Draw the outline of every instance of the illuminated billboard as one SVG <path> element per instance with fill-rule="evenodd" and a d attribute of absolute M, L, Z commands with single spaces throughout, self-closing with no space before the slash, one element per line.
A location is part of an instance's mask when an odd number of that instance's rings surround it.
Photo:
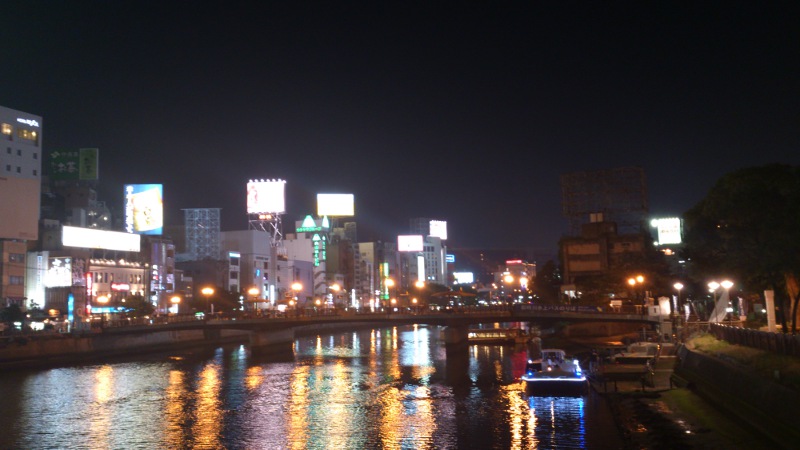
<path fill-rule="evenodd" d="M 133 233 L 153 235 L 158 235 L 162 234 L 163 224 L 163 186 L 160 184 L 130 184 L 124 186 L 125 198 L 125 228 L 128 233 Z"/>
<path fill-rule="evenodd" d="M 653 245 L 662 245 L 679 244 L 682 242 L 681 235 L 681 218 L 662 218 L 660 219 L 655 219 L 651 221 L 651 225 L 657 229 L 657 241 Z"/>
<path fill-rule="evenodd" d="M 69 257 L 54 257 L 49 259 L 49 266 L 45 275 L 44 280 L 45 286 L 49 288 L 58 287 L 67 287 L 73 285 L 72 268 L 72 259 Z"/>
<path fill-rule="evenodd" d="M 98 148 L 83 148 L 76 150 L 57 150 L 50 153 L 50 163 L 49 174 L 52 180 L 98 180 L 99 154 Z"/>
<path fill-rule="evenodd" d="M 452 272 L 455 280 L 455 284 L 470 284 L 474 283 L 474 276 L 473 272 Z"/>
<path fill-rule="evenodd" d="M 439 220 L 431 220 L 429 224 L 430 230 L 430 236 L 438 237 L 442 240 L 447 240 L 447 222 Z"/>
<path fill-rule="evenodd" d="M 141 236 L 138 234 L 132 234 L 128 233 L 67 226 L 62 226 L 62 245 L 69 247 L 101 249 L 124 251 L 139 252 L 140 248 Z"/>
<path fill-rule="evenodd" d="M 325 194 L 317 193 L 317 216 L 328 216 L 332 217 L 339 216 L 354 216 L 354 194 Z"/>
<path fill-rule="evenodd" d="M 277 179 L 269 180 L 262 179 L 260 180 L 249 180 L 247 184 L 247 214 L 281 214 L 285 212 L 285 180 Z"/>
<path fill-rule="evenodd" d="M 419 252 L 423 251 L 423 235 L 398 235 L 398 241 L 397 252 Z"/>

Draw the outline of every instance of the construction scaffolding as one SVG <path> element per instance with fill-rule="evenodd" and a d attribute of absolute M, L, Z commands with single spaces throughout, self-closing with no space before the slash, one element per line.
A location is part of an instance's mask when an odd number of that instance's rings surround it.
<path fill-rule="evenodd" d="M 641 232 L 645 226 L 648 210 L 645 175 L 643 169 L 638 167 L 625 167 L 611 169 L 570 173 L 561 176 L 562 202 L 563 215 L 568 221 L 571 235 L 580 235 L 582 225 L 589 222 L 604 221 L 616 223 L 618 232 L 622 234 Z"/>
<path fill-rule="evenodd" d="M 215 260 L 220 259 L 220 208 L 198 208 L 196 209 L 183 209 L 184 213 L 186 248 L 187 253 L 191 254 L 193 260 L 197 261 L 208 258 Z"/>

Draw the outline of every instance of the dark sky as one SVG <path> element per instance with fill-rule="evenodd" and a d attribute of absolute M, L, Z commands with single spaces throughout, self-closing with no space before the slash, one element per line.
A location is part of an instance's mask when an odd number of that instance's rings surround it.
<path fill-rule="evenodd" d="M 795 2 L 362 2 L 321 2 L 4 1 L 0 18 L 0 105 L 43 116 L 45 150 L 100 147 L 101 197 L 110 204 L 121 203 L 123 183 L 164 183 L 168 224 L 182 224 L 181 208 L 222 207 L 222 229 L 246 229 L 245 184 L 250 177 L 287 179 L 287 224 L 315 210 L 316 192 L 355 193 L 357 223 L 387 240 L 406 231 L 410 217 L 431 217 L 449 221 L 450 247 L 518 247 L 553 253 L 567 225 L 561 214 L 559 175 L 572 172 L 635 166 L 644 167 L 652 215 L 680 215 L 701 199 L 718 178 L 735 169 L 777 162 L 800 164 L 800 14 Z"/>

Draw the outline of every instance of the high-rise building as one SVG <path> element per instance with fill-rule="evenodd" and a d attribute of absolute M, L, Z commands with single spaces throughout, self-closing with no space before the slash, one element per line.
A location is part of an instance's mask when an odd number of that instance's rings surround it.
<path fill-rule="evenodd" d="M 11 239 L 34 240 L 38 239 L 38 222 L 40 211 L 43 124 L 42 117 L 0 106 L 0 170 L 0 239 Z"/>

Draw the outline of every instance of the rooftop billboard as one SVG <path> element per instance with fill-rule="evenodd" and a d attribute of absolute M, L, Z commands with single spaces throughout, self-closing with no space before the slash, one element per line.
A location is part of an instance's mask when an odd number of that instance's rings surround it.
<path fill-rule="evenodd" d="M 651 225 L 656 228 L 658 237 L 656 242 L 653 244 L 658 245 L 680 244 L 682 242 L 681 233 L 681 218 L 662 218 L 660 219 L 655 219 L 651 221 Z"/>
<path fill-rule="evenodd" d="M 57 150 L 50 153 L 49 162 L 49 175 L 52 180 L 97 180 L 99 171 L 99 150 L 96 148 L 83 148 L 75 150 Z"/>
<path fill-rule="evenodd" d="M 447 240 L 447 222 L 439 220 L 431 220 L 429 224 L 430 230 L 430 236 L 438 237 L 442 240 Z"/>
<path fill-rule="evenodd" d="M 101 249 L 124 251 L 139 252 L 141 243 L 141 236 L 137 234 L 67 226 L 62 226 L 62 245 L 69 247 Z"/>
<path fill-rule="evenodd" d="M 317 193 L 317 215 L 333 217 L 338 216 L 354 216 L 354 194 L 345 194 Z"/>
<path fill-rule="evenodd" d="M 276 179 L 272 180 L 249 180 L 247 184 L 247 214 L 281 214 L 285 212 L 285 180 Z"/>
<path fill-rule="evenodd" d="M 398 235 L 398 244 L 397 248 L 398 252 L 419 252 L 423 251 L 423 235 Z"/>
<path fill-rule="evenodd" d="M 163 216 L 163 185 L 159 184 L 130 184 L 124 186 L 125 198 L 125 228 L 128 233 L 133 233 L 153 235 L 161 235 L 164 223 Z"/>

